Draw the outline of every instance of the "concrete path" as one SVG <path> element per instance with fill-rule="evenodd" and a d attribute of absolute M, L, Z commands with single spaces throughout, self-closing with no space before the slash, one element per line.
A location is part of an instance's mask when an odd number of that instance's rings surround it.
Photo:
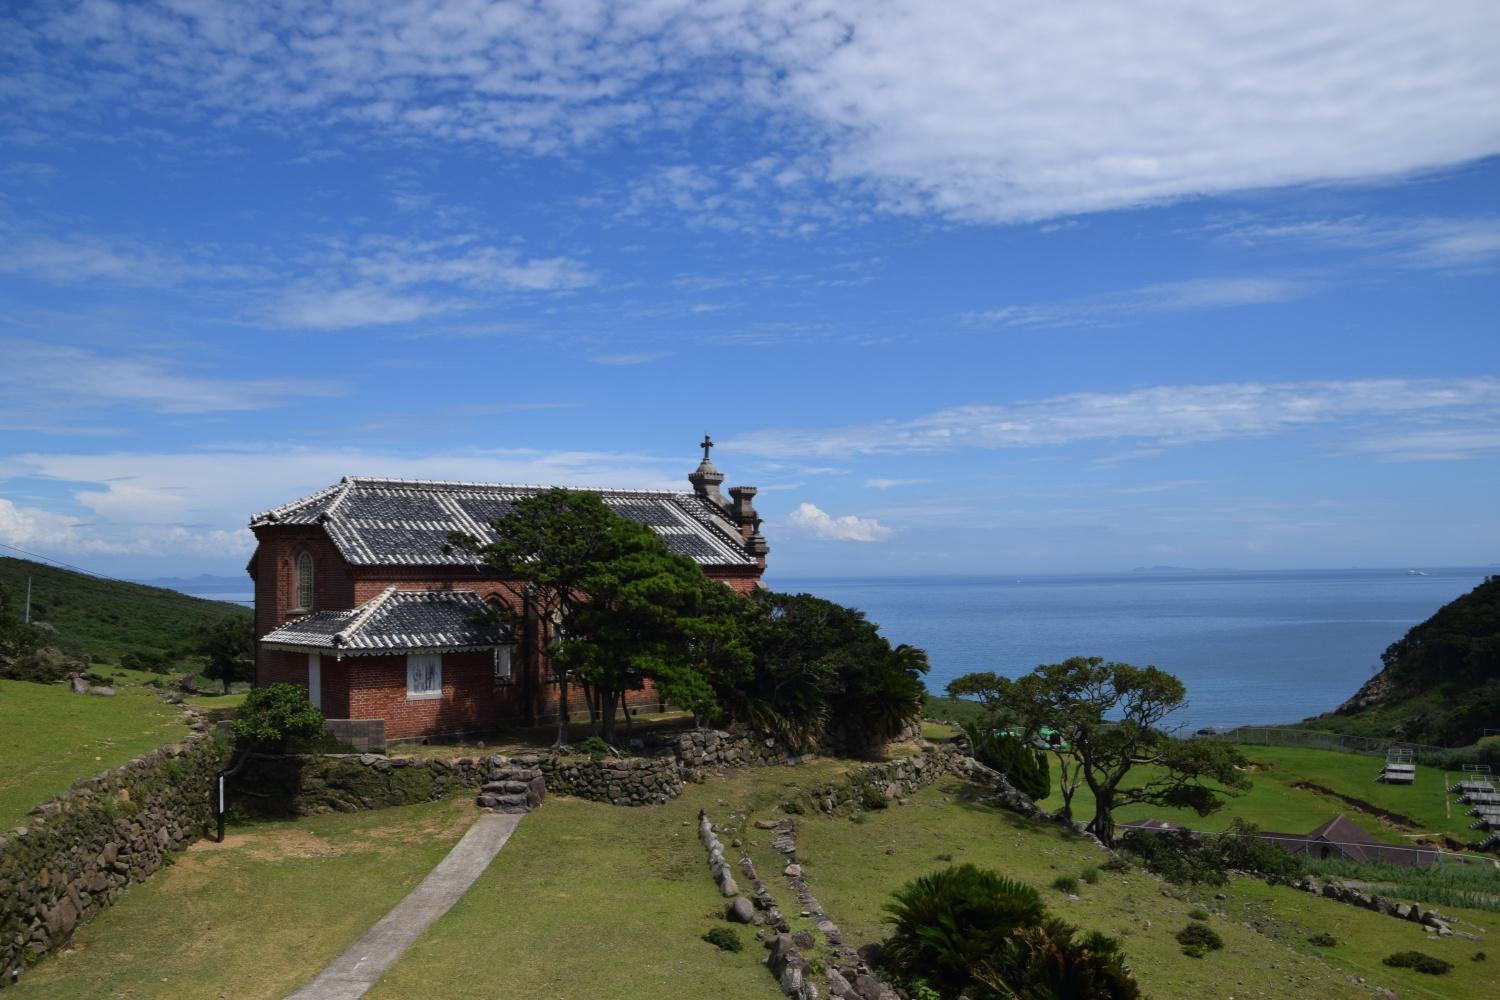
<path fill-rule="evenodd" d="M 484 813 L 425 880 L 311 982 L 291 995 L 287 1000 L 356 1000 L 364 995 L 384 972 L 430 924 L 444 914 L 468 889 L 506 843 L 524 814 Z"/>

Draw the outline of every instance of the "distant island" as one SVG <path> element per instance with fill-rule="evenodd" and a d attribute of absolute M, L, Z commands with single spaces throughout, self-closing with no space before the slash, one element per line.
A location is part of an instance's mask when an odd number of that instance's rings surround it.
<path fill-rule="evenodd" d="M 194 594 L 225 593 L 239 593 L 249 589 L 252 583 L 247 576 L 222 576 L 206 574 L 201 574 L 191 578 L 168 577 L 133 581 L 145 585 L 174 590 Z"/>

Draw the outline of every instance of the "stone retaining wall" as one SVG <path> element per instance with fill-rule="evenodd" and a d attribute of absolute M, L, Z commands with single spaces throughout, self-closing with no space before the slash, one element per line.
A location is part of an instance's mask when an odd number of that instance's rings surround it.
<path fill-rule="evenodd" d="M 612 804 L 629 806 L 661 804 L 677 797 L 683 788 L 676 759 L 665 757 L 624 758 L 538 757 L 525 756 L 514 759 L 516 763 L 539 768 L 543 773 L 548 791 Z"/>
<path fill-rule="evenodd" d="M 814 810 L 830 815 L 841 815 L 867 808 L 866 795 L 873 792 L 873 798 L 900 799 L 932 783 L 956 766 L 957 761 L 967 760 L 959 748 L 928 744 L 921 753 L 905 758 L 863 765 L 851 771 L 842 778 L 805 789 L 799 795 L 800 802 Z"/>
<path fill-rule="evenodd" d="M 476 791 L 487 779 L 490 758 L 461 758 L 447 761 L 389 757 L 367 754 L 253 756 L 234 780 L 231 790 L 231 807 L 262 815 L 313 815 L 334 812 L 350 812 L 433 801 L 461 791 Z"/>
<path fill-rule="evenodd" d="M 145 880 L 162 866 L 165 857 L 203 836 L 211 821 L 214 774 L 225 762 L 224 752 L 211 736 L 197 734 L 183 743 L 161 747 L 96 777 L 79 781 L 67 792 L 33 809 L 22 825 L 0 836 L 0 988 L 10 981 L 12 974 L 68 940 L 75 927 L 114 902 L 130 884 Z"/>

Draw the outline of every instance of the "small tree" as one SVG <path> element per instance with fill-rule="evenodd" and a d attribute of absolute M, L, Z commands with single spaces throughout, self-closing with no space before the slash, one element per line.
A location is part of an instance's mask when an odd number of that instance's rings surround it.
<path fill-rule="evenodd" d="M 640 527 L 616 515 L 597 494 L 556 488 L 515 500 L 509 514 L 491 523 L 496 538 L 488 544 L 463 533 L 450 536 L 450 543 L 474 553 L 504 581 L 520 611 L 506 611 L 509 625 L 524 624 L 530 611 L 540 631 L 540 642 L 551 660 L 559 687 L 557 747 L 569 743 L 569 682 L 574 660 L 555 655 L 562 640 L 582 633 L 576 620 L 589 601 L 587 583 L 600 566 L 624 554 L 640 537 L 630 529 Z"/>
<path fill-rule="evenodd" d="M 324 731 L 324 718 L 321 712 L 311 704 L 304 689 L 296 684 L 280 683 L 251 691 L 235 716 L 232 726 L 237 748 L 241 751 L 285 752 L 293 739 L 317 739 Z"/>
<path fill-rule="evenodd" d="M 1142 668 L 1078 656 L 1059 664 L 1043 665 L 1012 683 L 1005 691 L 1004 704 L 1016 713 L 1029 736 L 1050 727 L 1058 737 L 1052 748 L 1059 764 L 1059 783 L 1064 799 L 1064 816 L 1071 818 L 1071 798 L 1081 782 L 1089 787 L 1097 805 L 1088 829 L 1107 844 L 1113 838 L 1115 809 L 1134 803 L 1189 808 L 1204 816 L 1222 807 L 1224 795 L 1249 788 L 1250 782 L 1240 770 L 1247 761 L 1232 745 L 1214 741 L 1179 741 L 1158 728 L 1169 713 L 1186 704 L 1186 690 L 1178 678 L 1153 666 Z M 1153 765 L 1145 779 L 1126 786 L 1126 776 L 1141 765 Z"/>
<path fill-rule="evenodd" d="M 248 617 L 233 617 L 214 620 L 205 625 L 197 635 L 193 651 L 206 659 L 205 676 L 221 681 L 226 694 L 230 693 L 231 685 L 236 682 L 248 682 L 254 680 L 254 650 L 255 642 L 252 619 Z"/>

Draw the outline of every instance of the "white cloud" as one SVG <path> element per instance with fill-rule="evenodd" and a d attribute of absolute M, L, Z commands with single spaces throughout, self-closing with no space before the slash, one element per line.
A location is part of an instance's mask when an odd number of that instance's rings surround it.
<path fill-rule="evenodd" d="M 361 327 L 413 322 L 463 308 L 462 304 L 454 301 L 438 301 L 419 295 L 397 295 L 369 284 L 337 289 L 300 288 L 288 291 L 269 313 L 269 320 L 275 324 L 314 330 L 340 330 Z"/>
<path fill-rule="evenodd" d="M 592 363 L 608 366 L 632 366 L 651 363 L 671 356 L 672 352 L 656 352 L 616 353 L 596 355 L 589 359 Z"/>
<path fill-rule="evenodd" d="M 866 486 L 874 489 L 885 490 L 897 487 L 924 484 L 931 481 L 925 478 L 870 478 L 865 481 Z"/>
<path fill-rule="evenodd" d="M 14 414 L 32 412 L 39 417 L 55 414 L 62 400 L 75 407 L 129 405 L 160 413 L 201 413 L 255 410 L 282 406 L 298 398 L 331 396 L 341 391 L 334 382 L 298 379 L 250 379 L 211 377 L 183 370 L 182 365 L 148 355 L 121 356 L 22 339 L 0 338 L 0 348 L 8 362 L 0 368 L 0 388 L 5 388 Z"/>
<path fill-rule="evenodd" d="M 1309 282 L 1275 277 L 1235 277 L 1195 279 L 1153 284 L 1120 292 L 1053 303 L 1008 306 L 966 315 L 966 319 L 974 323 L 1022 327 L 1057 327 L 1087 325 L 1107 325 L 1143 315 L 1182 313 L 1284 302 L 1309 294 L 1313 287 Z"/>
<path fill-rule="evenodd" d="M 495 4 L 448 0 L 402 5 L 346 0 L 312 12 L 299 3 L 125 3 L 95 0 L 11 23 L 10 71 L 0 86 L 0 103 L 22 110 L 20 126 L 32 131 L 67 128 L 66 111 L 104 114 L 128 100 L 137 113 L 328 130 L 337 126 L 417 140 L 496 144 L 547 155 L 650 128 L 682 131 L 708 115 L 759 124 L 770 146 L 796 148 L 796 160 L 773 163 L 754 179 L 768 199 L 813 180 L 843 182 L 894 209 L 1000 221 L 1050 217 L 1272 186 L 1379 179 L 1471 161 L 1500 151 L 1494 96 L 1500 89 L 1500 8 L 1489 0 L 1387 0 L 1378 10 L 1344 0 L 1272 0 L 1247 6 L 1174 0 L 920 4 L 847 0 L 660 0 L 647 4 Z M 681 179 L 689 213 L 710 223 L 735 217 L 703 202 L 730 189 L 727 177 Z"/>
<path fill-rule="evenodd" d="M 788 523 L 819 538 L 842 541 L 873 542 L 889 537 L 892 533 L 890 529 L 879 524 L 877 520 L 850 515 L 835 518 L 811 503 L 803 502 L 787 518 Z"/>
<path fill-rule="evenodd" d="M 727 449 L 780 458 L 977 448 L 1017 448 L 1064 445 L 1076 442 L 1139 439 L 1164 445 L 1279 434 L 1307 427 L 1359 420 L 1446 422 L 1448 429 L 1460 429 L 1500 417 L 1500 378 L 1477 377 L 1460 379 L 1388 379 L 1170 386 L 1160 386 L 1115 393 L 1077 393 L 1015 403 L 950 407 L 907 421 L 892 420 L 820 430 L 771 430 L 751 433 L 723 443 Z"/>
<path fill-rule="evenodd" d="M 1315 248 L 1338 247 L 1370 252 L 1378 259 L 1401 266 L 1429 269 L 1466 269 L 1494 264 L 1500 257 L 1500 217 L 1385 217 L 1351 216 L 1344 217 L 1277 220 L 1254 218 L 1229 220 L 1216 226 L 1220 238 L 1247 245 L 1280 244 L 1304 244 Z"/>
<path fill-rule="evenodd" d="M 662 489 L 685 489 L 685 463 L 620 452 L 544 452 L 524 449 L 459 451 L 412 454 L 355 449 L 265 448 L 178 452 L 28 453 L 0 456 L 0 482 L 25 478 L 71 484 L 54 508 L 18 507 L 0 499 L 0 540 L 50 554 L 244 555 L 254 544 L 245 525 L 254 514 L 324 488 L 346 475 Z"/>

